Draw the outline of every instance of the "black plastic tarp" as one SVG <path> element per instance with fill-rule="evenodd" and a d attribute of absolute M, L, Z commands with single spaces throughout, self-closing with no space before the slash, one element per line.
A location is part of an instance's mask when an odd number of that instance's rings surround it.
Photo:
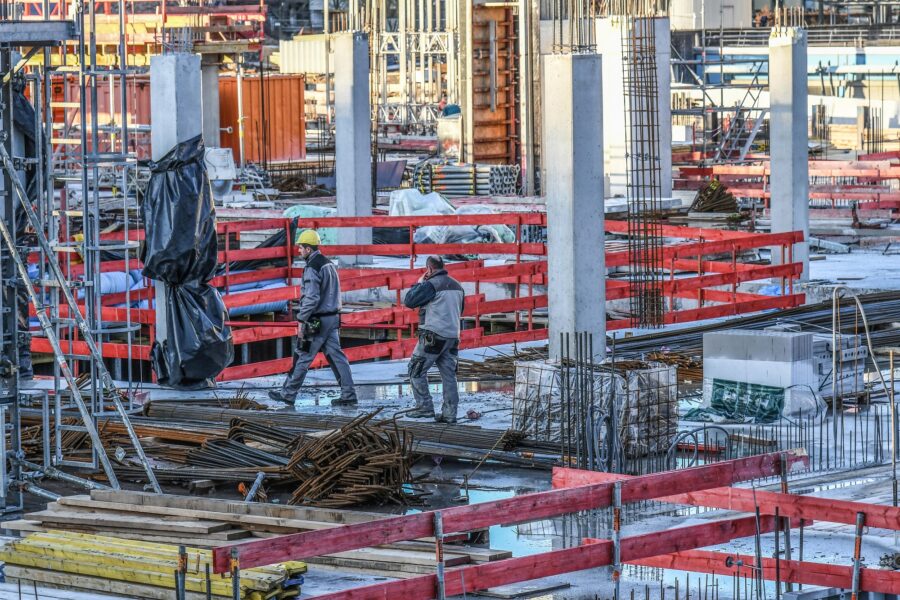
<path fill-rule="evenodd" d="M 145 235 L 141 258 L 144 265 L 143 275 L 173 285 L 191 281 L 207 281 L 214 276 L 217 260 L 217 246 L 215 212 L 204 159 L 205 149 L 200 135 L 177 146 L 159 161 L 151 164 L 151 176 L 141 209 Z"/>
<path fill-rule="evenodd" d="M 156 341 L 151 351 L 151 363 L 160 384 L 182 388 L 199 388 L 213 385 L 213 379 L 233 360 L 233 343 L 231 330 L 227 323 L 228 316 L 221 295 L 207 282 L 215 275 L 218 249 L 217 245 L 215 212 L 204 160 L 205 149 L 201 137 L 197 137 L 178 145 L 159 161 L 151 163 L 151 178 L 141 206 L 145 237 L 141 252 L 143 275 L 166 283 L 165 307 L 156 307 L 166 313 L 166 335 L 163 342 Z"/>
<path fill-rule="evenodd" d="M 182 285 L 166 286 L 166 323 L 168 338 L 164 344 L 154 344 L 151 353 L 151 363 L 160 384 L 186 388 L 207 387 L 208 381 L 219 374 L 233 359 L 232 333 L 226 323 L 228 315 L 222 299 L 217 290 L 206 283 L 194 282 Z"/>

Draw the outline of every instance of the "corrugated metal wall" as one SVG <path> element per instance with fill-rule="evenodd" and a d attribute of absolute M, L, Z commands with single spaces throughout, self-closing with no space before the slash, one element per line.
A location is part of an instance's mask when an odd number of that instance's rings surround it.
<path fill-rule="evenodd" d="M 291 40 L 280 40 L 279 45 L 279 60 L 281 73 L 306 73 L 323 74 L 327 72 L 326 61 L 326 34 L 298 36 Z"/>
<path fill-rule="evenodd" d="M 263 86 L 258 77 L 244 78 L 242 82 L 242 96 L 244 120 L 244 142 L 245 162 L 286 162 L 303 160 L 305 156 L 305 112 L 304 101 L 305 79 L 300 75 L 265 76 Z M 225 128 L 232 127 L 232 133 L 221 132 L 221 146 L 232 148 L 236 161 L 240 154 L 236 77 L 221 76 L 219 80 L 220 100 L 220 127 Z"/>

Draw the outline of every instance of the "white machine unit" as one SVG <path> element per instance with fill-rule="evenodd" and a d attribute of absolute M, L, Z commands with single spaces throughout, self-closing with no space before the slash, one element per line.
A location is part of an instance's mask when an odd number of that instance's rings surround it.
<path fill-rule="evenodd" d="M 223 204 L 225 198 L 232 193 L 233 184 L 238 176 L 236 166 L 231 148 L 207 148 L 205 154 L 207 172 L 216 203 Z"/>

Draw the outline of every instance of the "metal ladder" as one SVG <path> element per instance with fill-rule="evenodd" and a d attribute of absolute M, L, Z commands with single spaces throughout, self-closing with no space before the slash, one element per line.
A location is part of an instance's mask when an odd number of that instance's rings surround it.
<path fill-rule="evenodd" d="M 40 247 L 47 259 L 47 264 L 51 279 L 41 284 L 56 287 L 64 297 L 68 310 L 68 316 L 81 332 L 84 341 L 87 345 L 101 382 L 123 423 L 138 457 L 146 473 L 151 486 L 158 493 L 162 492 L 122 402 L 119 391 L 103 362 L 101 352 L 94 339 L 93 333 L 82 315 L 68 282 L 64 276 L 54 253 L 54 249 L 45 235 L 39 218 L 26 194 L 11 158 L 5 148 L 0 145 L 0 159 L 12 183 L 14 192 L 35 233 Z M 69 387 L 69 391 L 83 421 L 83 430 L 90 438 L 97 456 L 112 487 L 119 488 L 118 480 L 103 446 L 91 411 L 86 404 L 61 346 L 50 316 L 50 306 L 43 303 L 28 274 L 26 265 L 16 247 L 14 238 L 5 222 L 0 221 L 0 233 L 33 305 L 42 329 L 52 348 L 56 362 Z"/>
<path fill-rule="evenodd" d="M 758 105 L 762 89 L 759 81 L 764 62 L 757 62 L 752 81 L 747 87 L 740 103 L 734 107 L 734 118 L 716 150 L 713 162 L 719 163 L 745 160 L 747 155 L 768 111 L 764 109 L 759 109 Z M 758 112 L 752 127 L 748 129 L 746 125 L 753 112 Z"/>

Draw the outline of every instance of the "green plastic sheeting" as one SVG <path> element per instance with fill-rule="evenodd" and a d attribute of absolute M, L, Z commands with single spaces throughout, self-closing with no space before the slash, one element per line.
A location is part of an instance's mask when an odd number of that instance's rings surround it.
<path fill-rule="evenodd" d="M 283 213 L 285 217 L 290 219 L 299 218 L 300 220 L 299 225 L 296 231 L 295 243 L 298 243 L 299 234 L 306 229 L 303 225 L 302 219 L 307 218 L 315 218 L 336 217 L 336 209 L 334 208 L 311 205 L 296 205 L 286 209 Z M 323 228 L 317 230 L 322 241 L 322 245 L 333 245 L 337 244 L 337 232 L 335 228 Z"/>
<path fill-rule="evenodd" d="M 708 407 L 691 409 L 683 418 L 687 421 L 728 421 L 746 423 L 771 423 L 780 419 L 785 403 L 785 388 L 717 379 L 713 379 L 711 399 Z"/>

